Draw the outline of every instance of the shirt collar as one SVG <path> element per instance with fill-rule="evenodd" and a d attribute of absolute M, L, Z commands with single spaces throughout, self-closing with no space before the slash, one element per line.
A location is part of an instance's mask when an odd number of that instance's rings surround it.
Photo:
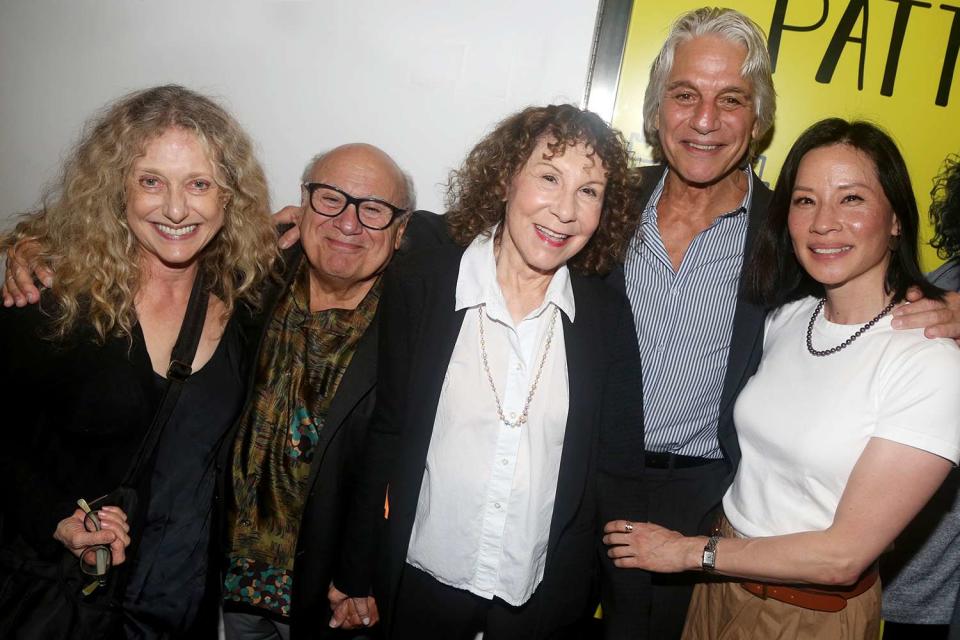
<path fill-rule="evenodd" d="M 455 310 L 486 305 L 488 315 L 501 319 L 510 318 L 496 274 L 496 263 L 494 253 L 494 242 L 499 224 L 487 234 L 479 234 L 465 250 L 460 262 L 455 299 Z M 573 323 L 575 316 L 575 304 L 569 270 L 564 264 L 557 271 L 551 280 L 541 305 L 527 316 L 529 318 L 537 316 L 544 312 L 550 304 L 556 305 Z"/>
<path fill-rule="evenodd" d="M 657 207 L 662 194 L 667 176 L 669 172 L 669 167 L 666 167 L 660 180 L 652 193 L 646 206 L 642 214 L 642 222 L 655 222 L 657 218 Z M 742 169 L 747 178 L 748 188 L 743 200 L 739 207 L 718 217 L 718 219 L 735 217 L 745 214 L 749 211 L 752 202 L 753 190 L 753 174 L 749 166 Z"/>

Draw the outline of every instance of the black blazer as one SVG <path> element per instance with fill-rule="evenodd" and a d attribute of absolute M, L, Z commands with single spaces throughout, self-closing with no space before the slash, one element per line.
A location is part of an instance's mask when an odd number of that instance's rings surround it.
<path fill-rule="evenodd" d="M 307 484 L 308 488 L 296 546 L 290 620 L 292 638 L 311 638 L 328 635 L 330 611 L 327 601 L 327 592 L 340 552 L 345 507 L 357 477 L 363 442 L 376 399 L 377 350 L 380 310 L 361 338 L 329 408 L 315 451 Z M 282 294 L 289 289 L 304 257 L 299 243 L 285 252 L 282 273 L 265 291 L 263 311 L 256 314 L 244 314 L 240 318 L 247 340 L 247 357 L 250 366 L 247 403 L 255 390 L 256 363 L 266 327 Z M 449 242 L 442 217 L 425 211 L 417 211 L 411 216 L 402 248 L 394 256 L 394 264 L 403 260 L 411 252 Z M 220 453 L 221 496 L 232 489 L 230 458 L 239 423 L 228 436 Z"/>
<path fill-rule="evenodd" d="M 446 247 L 419 256 L 389 273 L 381 302 L 379 396 L 369 435 L 364 471 L 346 536 L 351 542 L 335 584 L 350 595 L 367 594 L 372 581 L 387 634 L 408 548 L 437 407 L 446 370 L 466 311 L 454 312 L 455 292 L 462 249 Z M 628 301 L 599 279 L 572 275 L 572 283 L 576 305 L 576 322 L 563 321 L 570 390 L 569 408 L 554 510 L 550 528 L 544 578 L 537 591 L 540 610 L 535 612 L 540 637 L 563 635 L 563 629 L 577 622 L 595 606 L 597 524 L 595 486 L 595 455 L 600 424 L 621 421 L 637 425 L 642 417 L 639 395 L 627 392 L 633 371 L 639 371 L 639 356 Z M 389 489 L 389 520 L 384 520 L 384 494 Z"/>

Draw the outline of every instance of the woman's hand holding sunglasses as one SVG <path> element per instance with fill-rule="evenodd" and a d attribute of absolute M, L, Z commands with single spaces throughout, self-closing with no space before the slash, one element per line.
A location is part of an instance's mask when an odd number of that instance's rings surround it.
<path fill-rule="evenodd" d="M 82 509 L 78 509 L 71 515 L 59 522 L 53 537 L 60 542 L 72 553 L 78 557 L 84 554 L 84 562 L 94 564 L 92 547 L 101 546 L 108 546 L 111 553 L 113 566 L 125 562 L 125 548 L 130 544 L 129 527 L 126 514 L 118 507 L 104 506 L 94 512 L 99 523 L 99 528 L 93 524 L 93 518 Z"/>

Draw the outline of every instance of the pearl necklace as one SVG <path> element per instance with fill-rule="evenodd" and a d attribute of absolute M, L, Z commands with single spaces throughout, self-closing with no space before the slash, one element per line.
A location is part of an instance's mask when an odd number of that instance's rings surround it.
<path fill-rule="evenodd" d="M 529 408 L 537 388 L 552 341 L 558 311 L 555 305 L 550 320 L 550 324 L 546 338 L 546 342 L 536 375 L 529 390 L 521 415 L 514 421 L 507 420 L 503 412 L 502 406 L 497 392 L 488 363 L 488 359 L 486 350 L 483 318 L 484 314 L 483 304 L 478 309 L 479 331 L 482 360 L 485 372 L 496 403 L 498 417 L 507 427 L 518 428 L 527 422 Z"/>
<path fill-rule="evenodd" d="M 825 350 L 818 350 L 813 347 L 812 342 L 812 333 L 815 321 L 825 304 L 825 298 L 821 298 L 813 313 L 809 322 L 806 337 L 806 345 L 810 354 L 816 356 L 827 356 L 837 352 L 847 347 L 873 326 L 881 319 L 891 311 L 896 304 L 895 300 L 890 302 L 879 314 L 859 329 L 851 336 L 839 345 Z"/>

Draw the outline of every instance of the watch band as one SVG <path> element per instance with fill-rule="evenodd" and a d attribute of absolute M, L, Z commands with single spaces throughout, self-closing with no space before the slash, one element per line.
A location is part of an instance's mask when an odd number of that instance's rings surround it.
<path fill-rule="evenodd" d="M 706 572 L 712 572 L 715 570 L 716 556 L 716 549 L 721 536 L 717 535 L 714 535 L 709 538 L 707 543 L 704 548 L 702 558 L 702 570 Z"/>

